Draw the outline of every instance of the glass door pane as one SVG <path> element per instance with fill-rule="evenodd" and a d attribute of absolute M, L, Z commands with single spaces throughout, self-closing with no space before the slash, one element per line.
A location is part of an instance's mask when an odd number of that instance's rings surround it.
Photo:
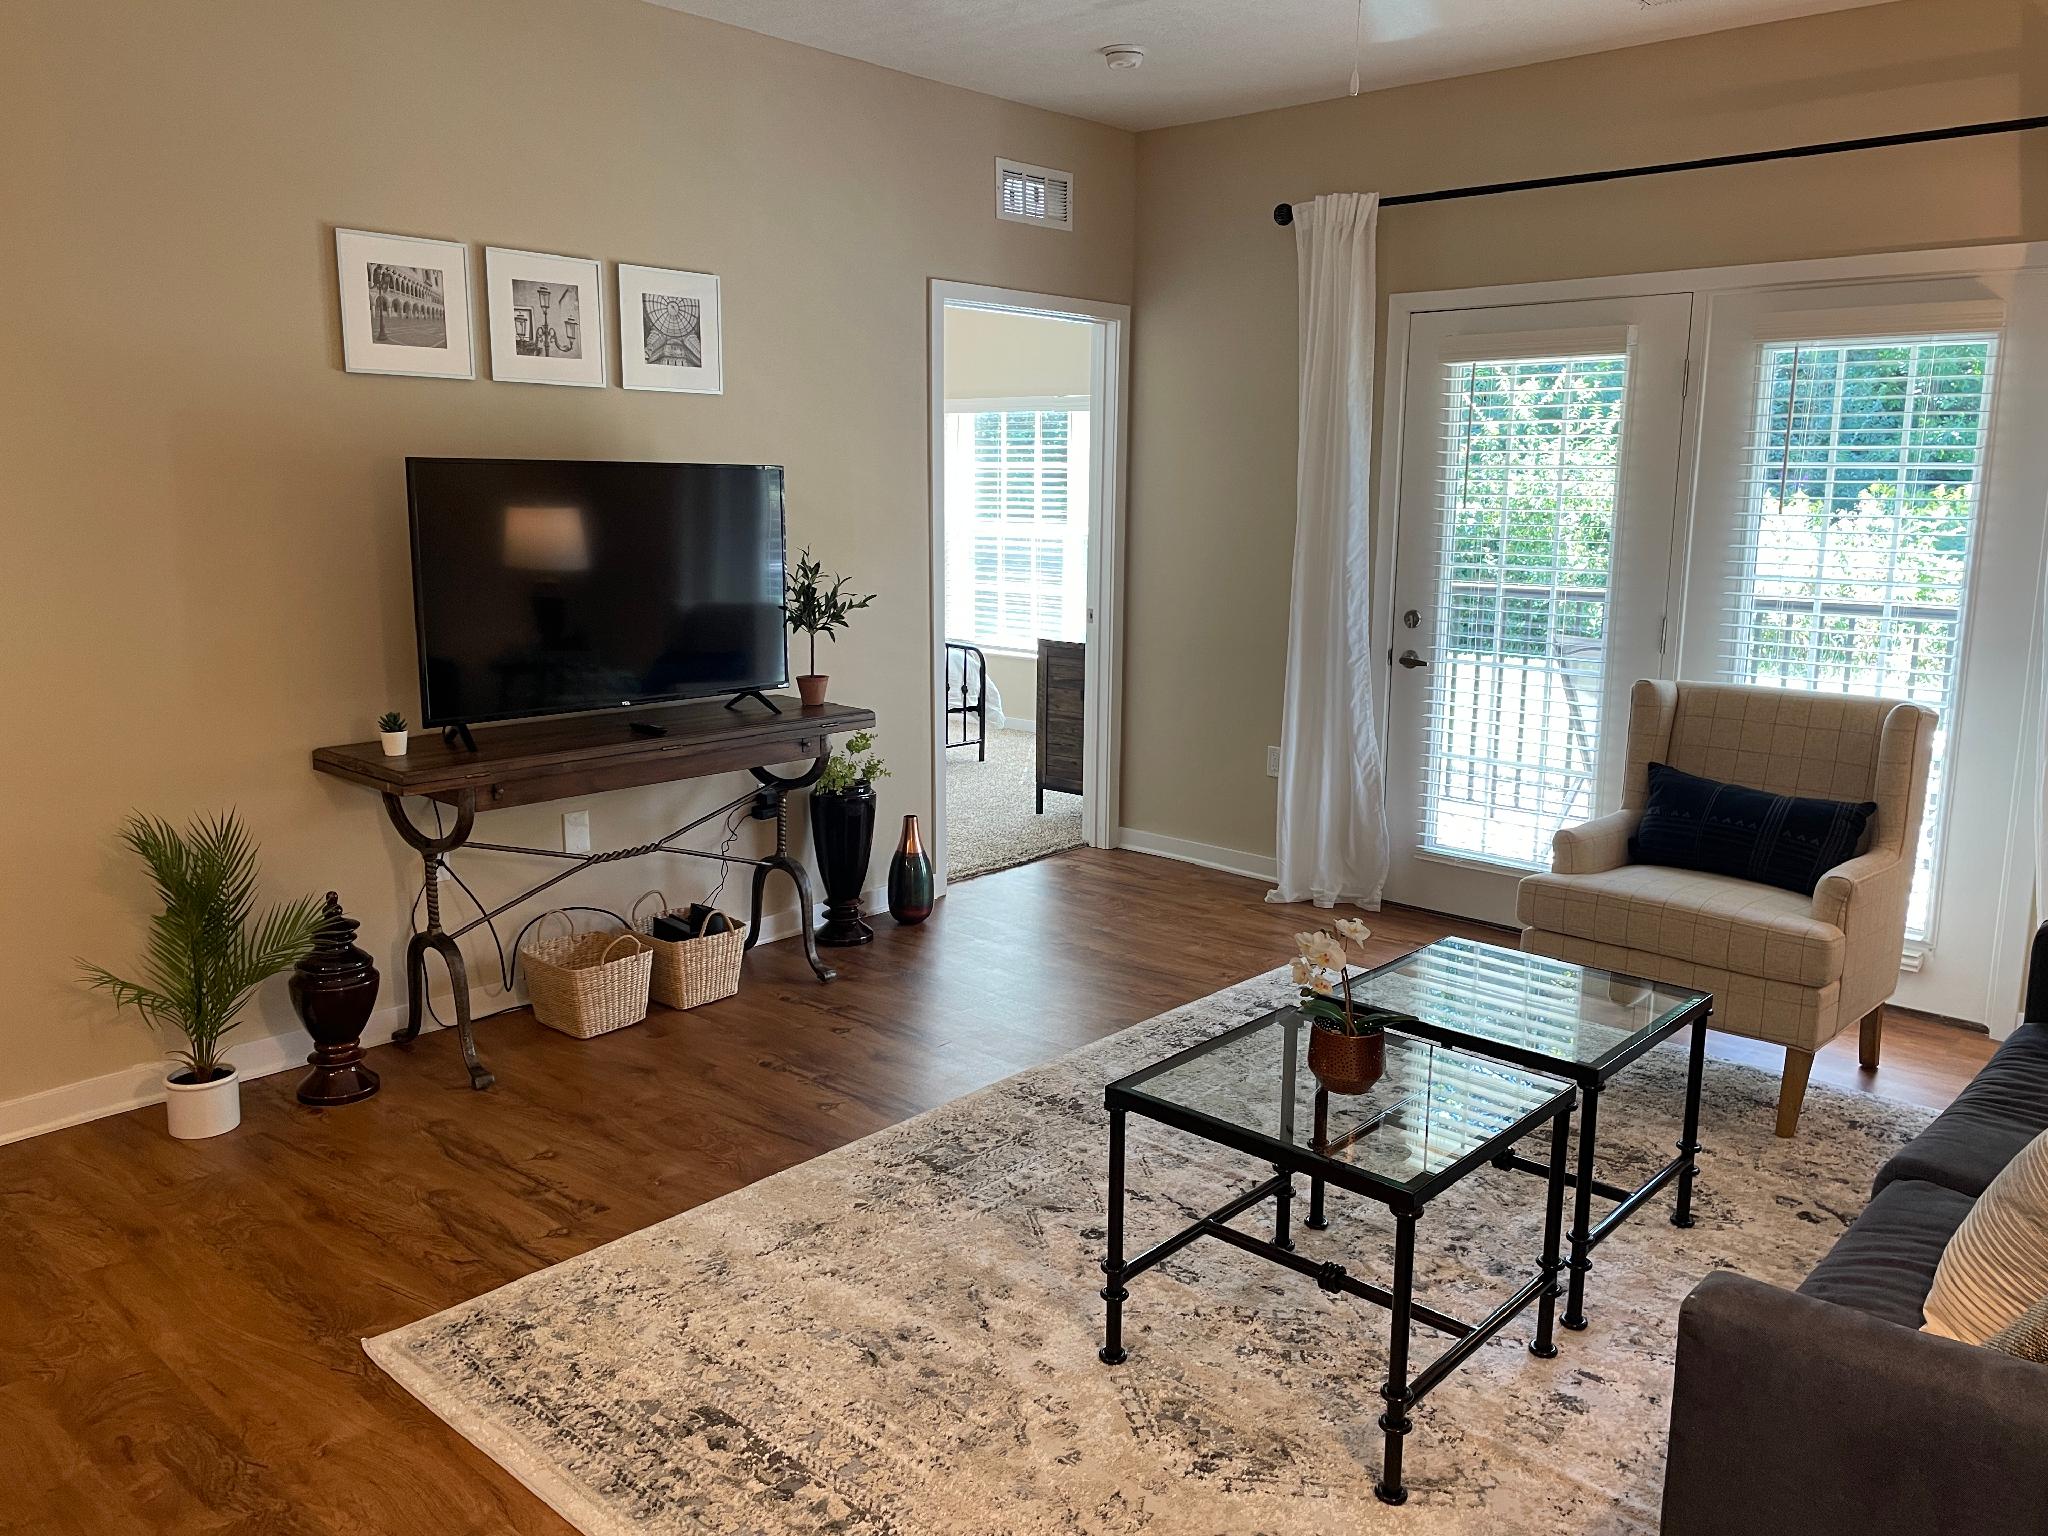
<path fill-rule="evenodd" d="M 1996 333 L 1768 342 L 1757 347 L 1757 418 L 1748 454 L 1747 511 L 1721 672 L 1735 682 L 1910 700 L 1932 708 L 1939 723 L 1909 912 L 1909 936 L 1922 939 L 1930 933 L 1941 842 L 1943 762 L 1959 688 L 1965 604 L 1971 574 L 1998 348 Z"/>
<path fill-rule="evenodd" d="M 1461 361 L 1445 364 L 1441 544 L 1435 600 L 1437 642 L 1429 691 L 1422 839 L 1424 848 L 1535 868 L 1548 866 L 1550 839 L 1563 823 L 1592 815 L 1606 668 L 1605 637 L 1629 362 L 1625 352 L 1572 356 Z"/>
<path fill-rule="evenodd" d="M 1661 675 L 1691 296 L 1659 296 L 1425 313 L 1410 321 L 1403 381 L 1387 740 L 1391 899 L 1497 922 L 1512 922 L 1518 878 L 1549 863 L 1554 832 L 1618 805 L 1629 690 L 1638 678 Z"/>

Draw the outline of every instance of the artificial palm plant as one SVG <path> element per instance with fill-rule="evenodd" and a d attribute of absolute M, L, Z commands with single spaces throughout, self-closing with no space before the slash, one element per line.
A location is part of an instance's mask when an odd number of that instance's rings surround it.
<path fill-rule="evenodd" d="M 152 1028 L 177 1030 L 188 1048 L 173 1053 L 198 1084 L 225 1074 L 221 1043 L 258 983 L 291 966 L 310 949 L 323 909 L 312 895 L 281 905 L 253 918 L 258 851 L 234 812 L 195 821 L 182 833 L 162 819 L 135 814 L 124 824 L 122 839 L 148 867 L 163 909 L 151 918 L 141 980 L 130 980 L 81 960 L 85 981 L 110 993 L 118 1007 L 134 1008 Z"/>

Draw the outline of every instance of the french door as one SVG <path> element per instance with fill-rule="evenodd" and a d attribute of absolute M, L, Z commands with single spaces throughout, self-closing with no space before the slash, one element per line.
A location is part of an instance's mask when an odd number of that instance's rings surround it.
<path fill-rule="evenodd" d="M 1548 864 L 1554 831 L 1618 804 L 1629 690 L 1636 678 L 1662 675 L 1692 298 L 1682 294 L 1416 314 L 1410 321 L 1398 492 L 1387 742 L 1387 808 L 1394 844 L 1387 899 L 1502 922 L 1513 922 L 1516 882 Z"/>
<path fill-rule="evenodd" d="M 2031 897 L 2039 762 L 2043 564 L 2048 548 L 2048 268 L 2048 251 L 2025 247 L 2018 258 L 1959 273 L 1824 278 L 1755 269 L 1691 293 L 1416 312 L 1408 320 L 1396 499 L 1387 729 L 1390 900 L 1511 924 L 1517 880 L 1547 866 L 1555 829 L 1618 807 L 1630 686 L 1638 677 L 1664 677 L 1913 700 L 1937 715 L 1936 744 L 1897 1002 L 2006 1030 L 2012 1019 Z"/>
<path fill-rule="evenodd" d="M 1763 289 L 1714 295 L 1706 304 L 1699 454 L 1678 661 L 1681 675 L 1782 688 L 1912 700 L 1936 714 L 1934 757 L 1908 915 L 1908 956 L 1895 999 L 1907 1007 L 1992 1023 L 2001 938 L 2009 944 L 2020 759 L 2028 754 L 2027 660 L 2041 580 L 2043 505 L 2044 297 L 2042 273 L 2018 273 Z"/>

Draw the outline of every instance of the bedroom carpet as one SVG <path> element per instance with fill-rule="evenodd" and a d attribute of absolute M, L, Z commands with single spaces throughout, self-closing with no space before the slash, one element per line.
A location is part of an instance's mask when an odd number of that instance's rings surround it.
<path fill-rule="evenodd" d="M 1035 736 L 1027 731 L 993 730 L 989 733 L 987 761 L 978 761 L 972 748 L 952 748 L 947 757 L 946 796 L 948 880 L 957 881 L 1027 863 L 1083 844 L 1081 796 L 1047 791 L 1044 814 L 1035 813 Z"/>

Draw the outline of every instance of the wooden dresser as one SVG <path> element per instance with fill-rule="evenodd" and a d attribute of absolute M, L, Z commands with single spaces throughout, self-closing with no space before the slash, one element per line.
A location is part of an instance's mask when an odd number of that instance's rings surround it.
<path fill-rule="evenodd" d="M 1047 790 L 1083 794 L 1083 768 L 1085 661 L 1085 643 L 1043 639 L 1038 640 L 1036 711 L 1037 758 L 1036 795 L 1038 813 L 1044 812 L 1044 795 Z"/>

